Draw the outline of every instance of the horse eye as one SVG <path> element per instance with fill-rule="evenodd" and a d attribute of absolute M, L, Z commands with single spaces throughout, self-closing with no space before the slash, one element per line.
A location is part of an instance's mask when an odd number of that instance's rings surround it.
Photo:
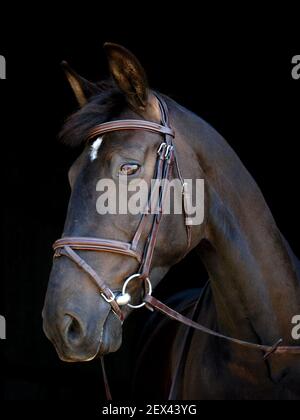
<path fill-rule="evenodd" d="M 140 165 L 136 164 L 124 164 L 122 165 L 121 166 L 119 172 L 122 175 L 132 175 L 134 174 L 140 169 Z"/>

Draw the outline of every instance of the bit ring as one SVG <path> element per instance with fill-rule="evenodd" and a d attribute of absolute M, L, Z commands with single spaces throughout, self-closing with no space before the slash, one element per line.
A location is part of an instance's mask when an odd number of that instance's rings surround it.
<path fill-rule="evenodd" d="M 124 295 L 127 293 L 126 290 L 130 282 L 136 278 L 140 278 L 142 276 L 139 274 L 135 274 L 131 276 L 125 281 L 125 282 L 123 286 L 122 293 Z M 149 278 L 147 277 L 145 280 L 148 286 L 148 295 L 152 295 L 153 290 L 152 285 Z M 142 302 L 141 304 L 137 305 L 133 305 L 129 303 L 128 304 L 129 307 L 133 309 L 138 309 L 144 307 L 146 304 L 146 302 Z"/>

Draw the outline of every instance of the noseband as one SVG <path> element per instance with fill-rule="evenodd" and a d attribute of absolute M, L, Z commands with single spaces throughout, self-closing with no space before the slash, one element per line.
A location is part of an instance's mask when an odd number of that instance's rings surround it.
<path fill-rule="evenodd" d="M 158 181 L 162 181 L 157 204 L 157 208 L 153 217 L 151 229 L 141 253 L 139 249 L 140 240 L 146 228 L 150 215 L 146 213 L 142 216 L 135 234 L 130 243 L 108 239 L 80 237 L 65 237 L 56 241 L 53 246 L 55 253 L 54 258 L 63 256 L 67 257 L 90 276 L 96 283 L 104 300 L 110 304 L 114 312 L 123 320 L 122 306 L 127 305 L 133 308 L 143 307 L 145 303 L 135 306 L 130 304 L 131 297 L 126 291 L 130 282 L 136 279 L 144 281 L 147 294 L 151 295 L 152 287 L 149 279 L 152 261 L 163 212 L 163 205 L 166 189 L 166 180 L 170 180 L 174 166 L 182 183 L 183 199 L 183 210 L 185 217 L 185 224 L 187 232 L 187 249 L 189 249 L 191 241 L 191 228 L 186 212 L 186 185 L 181 174 L 173 141 L 176 133 L 169 127 L 169 114 L 167 106 L 163 98 L 157 95 L 161 116 L 161 124 L 142 120 L 118 120 L 97 125 L 88 133 L 87 140 L 91 140 L 110 132 L 134 130 L 144 130 L 159 134 L 164 138 L 158 149 L 154 177 Z M 122 292 L 117 295 L 110 289 L 90 265 L 75 252 L 84 251 L 107 252 L 127 256 L 136 259 L 140 266 L 138 273 L 131 276 L 125 281 Z M 151 199 L 151 192 L 148 200 L 148 204 Z"/>

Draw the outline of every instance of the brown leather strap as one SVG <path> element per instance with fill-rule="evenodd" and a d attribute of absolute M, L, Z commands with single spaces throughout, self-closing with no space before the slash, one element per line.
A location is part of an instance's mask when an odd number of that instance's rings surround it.
<path fill-rule="evenodd" d="M 130 243 L 106 239 L 102 239 L 82 237 L 65 237 L 58 240 L 54 243 L 53 247 L 55 251 L 60 248 L 67 246 L 71 247 L 72 249 L 88 251 L 107 252 L 116 253 L 129 256 L 135 258 L 139 262 L 141 262 L 142 257 L 137 251 L 132 249 Z"/>
<path fill-rule="evenodd" d="M 190 327 L 186 329 L 183 337 L 180 344 L 180 348 L 177 352 L 177 359 L 173 375 L 168 397 L 168 401 L 176 399 L 176 396 L 178 384 L 183 374 L 186 364 L 187 358 L 194 332 L 194 329 Z M 191 319 L 196 321 L 198 315 L 200 311 L 203 296 L 205 287 L 201 292 L 194 305 L 191 314 Z"/>
<path fill-rule="evenodd" d="M 154 93 L 158 101 L 160 109 L 161 115 L 161 121 L 164 126 L 169 126 L 169 111 L 166 103 L 164 99 L 160 94 L 156 93 Z"/>
<path fill-rule="evenodd" d="M 171 319 L 179 322 L 189 327 L 191 327 L 206 334 L 222 339 L 237 345 L 255 350 L 259 350 L 265 353 L 264 358 L 265 360 L 273 354 L 300 354 L 300 346 L 281 346 L 282 339 L 278 340 L 273 346 L 261 345 L 241 340 L 226 336 L 203 326 L 180 314 L 158 300 L 152 296 L 148 295 L 144 299 L 144 300 L 149 308 L 157 310 Z"/>
<path fill-rule="evenodd" d="M 185 224 L 187 233 L 187 253 L 191 245 L 192 235 L 192 227 L 188 220 L 188 216 L 186 210 L 186 204 L 187 200 L 192 200 L 190 199 L 192 198 L 187 196 L 187 192 L 185 188 L 185 183 L 180 167 L 178 159 L 177 151 L 178 150 L 174 149 L 174 159 L 176 170 L 180 180 L 183 187 L 182 194 L 182 203 L 185 220 Z"/>
<path fill-rule="evenodd" d="M 129 120 L 118 120 L 100 124 L 89 131 L 87 137 L 87 141 L 91 140 L 99 136 L 103 135 L 107 133 L 116 131 L 137 130 L 144 130 L 152 132 L 172 136 L 170 137 L 175 137 L 174 131 L 167 126 L 161 125 L 153 122 L 142 120 L 137 120 L 131 119 Z"/>
<path fill-rule="evenodd" d="M 110 289 L 91 266 L 84 261 L 70 246 L 65 245 L 64 247 L 57 249 L 57 253 L 56 257 L 61 256 L 66 256 L 71 260 L 80 268 L 85 272 L 94 280 L 96 285 L 99 289 L 102 295 L 104 295 L 107 301 L 112 307 L 113 310 L 116 314 L 123 322 L 124 316 L 119 306 L 115 301 L 115 297 Z"/>
<path fill-rule="evenodd" d="M 131 248 L 133 251 L 137 251 L 140 240 L 142 235 L 145 231 L 146 226 L 149 218 L 149 215 L 144 213 L 141 219 L 137 230 L 131 243 Z"/>
<path fill-rule="evenodd" d="M 165 197 L 166 189 L 165 182 L 163 182 L 159 198 L 157 205 L 157 213 L 154 217 L 153 223 L 150 235 L 149 235 L 145 250 L 144 259 L 139 272 L 141 273 L 141 278 L 146 279 L 150 274 L 150 270 L 154 252 L 159 230 L 161 220 L 163 211 L 163 205 Z M 164 181 L 168 180 L 170 176 L 170 169 L 173 162 L 173 156 L 172 151 L 168 159 L 159 161 L 158 178 Z"/>
<path fill-rule="evenodd" d="M 112 401 L 112 396 L 111 392 L 107 375 L 105 366 L 104 357 L 101 357 L 101 363 L 102 373 L 105 390 L 106 397 L 107 401 Z"/>

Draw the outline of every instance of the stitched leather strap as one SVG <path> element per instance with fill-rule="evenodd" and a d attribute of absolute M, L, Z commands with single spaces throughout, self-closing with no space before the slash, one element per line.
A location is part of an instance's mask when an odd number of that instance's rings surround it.
<path fill-rule="evenodd" d="M 144 279 L 149 277 L 153 257 L 158 235 L 162 216 L 163 212 L 163 208 L 166 191 L 166 185 L 165 181 L 169 180 L 171 173 L 171 169 L 173 162 L 173 151 L 171 151 L 169 158 L 166 160 L 160 160 L 158 166 L 158 174 L 157 178 L 163 180 L 162 186 L 158 200 L 156 204 L 157 208 L 157 213 L 154 217 L 151 232 L 148 239 L 145 249 L 143 262 L 140 268 L 141 278 Z"/>
<path fill-rule="evenodd" d="M 142 256 L 136 251 L 138 250 L 133 250 L 130 243 L 106 239 L 91 238 L 81 237 L 65 237 L 58 240 L 54 243 L 53 247 L 55 251 L 60 248 L 67 246 L 71 247 L 72 249 L 79 250 L 89 251 L 106 252 L 116 253 L 129 256 L 135 258 L 139 262 L 141 262 Z"/>
<path fill-rule="evenodd" d="M 294 346 L 280 346 L 283 340 L 281 339 L 276 342 L 273 346 L 261 345 L 237 339 L 224 335 L 205 327 L 202 325 L 180 314 L 161 302 L 152 296 L 147 295 L 144 300 L 150 308 L 157 310 L 171 319 L 179 322 L 189 327 L 191 327 L 206 334 L 225 340 L 232 343 L 243 347 L 261 351 L 265 353 L 264 359 L 265 360 L 273 354 L 300 354 L 300 347 Z"/>
<path fill-rule="evenodd" d="M 89 131 L 87 138 L 88 141 L 93 139 L 104 134 L 116 131 L 137 130 L 144 130 L 165 135 L 168 135 L 172 137 L 175 137 L 174 131 L 170 128 L 168 126 L 164 126 L 153 122 L 141 120 L 136 120 L 130 119 L 132 120 L 118 120 L 100 124 Z"/>
<path fill-rule="evenodd" d="M 71 260 L 81 269 L 89 275 L 91 279 L 93 279 L 96 285 L 99 289 L 101 293 L 105 296 L 108 302 L 111 306 L 113 310 L 122 322 L 124 320 L 124 316 L 119 306 L 114 299 L 115 297 L 110 289 L 91 266 L 84 261 L 70 246 L 65 245 L 61 248 L 57 249 L 56 257 L 62 256 L 66 256 Z"/>
<path fill-rule="evenodd" d="M 106 370 L 105 364 L 104 357 L 101 357 L 101 363 L 102 373 L 104 385 L 106 397 L 107 401 L 112 401 L 112 396 L 110 387 L 107 375 Z"/>

